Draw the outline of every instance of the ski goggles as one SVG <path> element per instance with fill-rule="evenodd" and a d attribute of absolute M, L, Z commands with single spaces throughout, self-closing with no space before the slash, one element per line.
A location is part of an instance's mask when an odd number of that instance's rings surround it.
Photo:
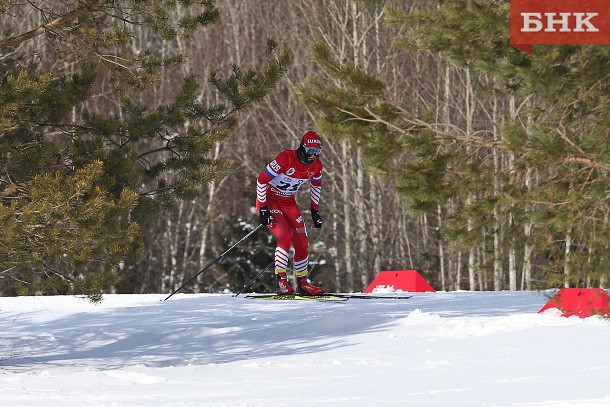
<path fill-rule="evenodd" d="M 304 145 L 304 149 L 307 155 L 312 155 L 319 156 L 321 152 L 321 148 L 312 148 L 305 146 Z"/>

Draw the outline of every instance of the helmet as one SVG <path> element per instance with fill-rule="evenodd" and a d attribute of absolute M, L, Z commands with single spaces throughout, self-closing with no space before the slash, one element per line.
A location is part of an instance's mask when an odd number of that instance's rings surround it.
<path fill-rule="evenodd" d="M 304 164 L 309 164 L 315 161 L 315 158 L 310 158 L 312 155 L 318 157 L 321 152 L 322 143 L 320 136 L 316 132 L 312 131 L 308 131 L 303 137 L 299 146 L 297 150 L 297 156 L 300 161 Z"/>

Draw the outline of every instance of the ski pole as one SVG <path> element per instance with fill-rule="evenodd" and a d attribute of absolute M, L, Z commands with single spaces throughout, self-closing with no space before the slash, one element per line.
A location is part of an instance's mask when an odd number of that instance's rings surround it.
<path fill-rule="evenodd" d="M 226 254 L 240 243 L 245 240 L 260 228 L 263 224 L 259 224 L 258 226 L 251 231 L 236 243 L 220 255 L 213 260 L 201 270 L 168 296 L 163 300 L 165 301 L 175 294 L 179 291 L 189 283 L 215 263 Z"/>
<path fill-rule="evenodd" d="M 264 273 L 273 265 L 275 261 L 273 260 L 259 273 L 249 282 L 237 293 L 233 296 L 235 297 L 239 296 L 243 291 L 251 285 Z"/>

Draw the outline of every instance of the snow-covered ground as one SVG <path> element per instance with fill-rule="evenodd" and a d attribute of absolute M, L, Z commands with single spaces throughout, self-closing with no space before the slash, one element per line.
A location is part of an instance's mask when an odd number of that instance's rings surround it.
<path fill-rule="evenodd" d="M 97 305 L 76 297 L 36 297 L 0 298 L 0 406 L 414 406 L 545 406 L 610 406 L 610 321 L 601 317 L 565 318 L 553 312 L 538 315 L 538 311 L 548 300 L 548 293 L 528 292 L 440 292 L 416 294 L 408 300 L 351 300 L 340 303 L 254 300 L 226 295 L 176 295 L 164 302 L 165 295 L 108 295 Z"/>

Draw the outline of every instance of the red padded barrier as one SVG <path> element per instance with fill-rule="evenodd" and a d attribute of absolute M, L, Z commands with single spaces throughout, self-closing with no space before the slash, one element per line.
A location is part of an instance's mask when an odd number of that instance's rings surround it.
<path fill-rule="evenodd" d="M 561 288 L 539 312 L 543 312 L 550 308 L 556 308 L 560 310 L 565 317 L 576 316 L 583 318 L 595 315 L 610 315 L 610 308 L 608 302 L 608 295 L 602 288 Z"/>
<path fill-rule="evenodd" d="M 434 288 L 415 270 L 395 270 L 393 271 L 381 271 L 373 281 L 363 292 L 365 293 L 380 292 L 380 291 L 387 292 L 403 291 L 408 292 L 435 292 Z"/>

